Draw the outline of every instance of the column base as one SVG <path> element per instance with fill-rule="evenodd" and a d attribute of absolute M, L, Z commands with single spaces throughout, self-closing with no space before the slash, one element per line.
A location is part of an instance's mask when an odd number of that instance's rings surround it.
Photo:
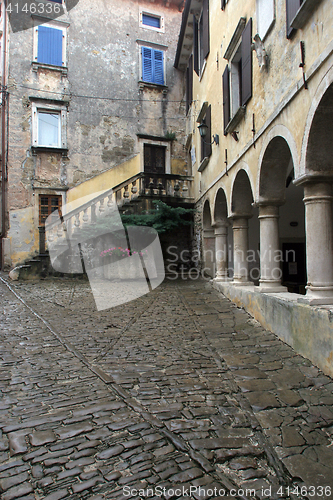
<path fill-rule="evenodd" d="M 311 305 L 329 305 L 333 304 L 333 287 L 330 283 L 328 286 L 323 284 L 318 284 L 317 286 L 313 285 L 307 286 L 307 294 L 304 296 L 298 299 L 298 303 L 305 303 Z"/>
<path fill-rule="evenodd" d="M 237 281 L 231 281 L 230 284 L 232 284 L 234 286 L 254 286 L 254 283 L 251 281 L 243 281 L 245 282 Z"/>
<path fill-rule="evenodd" d="M 257 292 L 264 293 L 281 293 L 286 292 L 288 291 L 287 287 L 283 286 L 282 286 L 280 281 L 270 280 L 259 280 L 259 286 L 256 286 L 255 289 Z"/>
<path fill-rule="evenodd" d="M 230 282 L 232 279 L 228 277 L 216 277 L 211 281 L 218 282 Z"/>
<path fill-rule="evenodd" d="M 317 298 L 313 297 L 309 297 L 303 296 L 305 297 L 298 298 L 297 302 L 302 304 L 313 305 L 333 305 L 333 297 L 323 297 Z"/>
<path fill-rule="evenodd" d="M 288 292 L 288 288 L 284 286 L 280 285 L 281 286 L 257 286 L 255 287 L 255 291 L 262 293 L 283 293 Z"/>

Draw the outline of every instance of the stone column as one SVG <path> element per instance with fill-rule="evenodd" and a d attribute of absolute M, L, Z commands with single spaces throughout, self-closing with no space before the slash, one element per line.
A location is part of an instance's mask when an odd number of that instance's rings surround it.
<path fill-rule="evenodd" d="M 214 278 L 215 274 L 215 264 L 214 260 L 215 252 L 215 238 L 214 229 L 213 228 L 209 229 L 203 229 L 203 248 L 204 256 L 203 254 L 204 269 L 205 273 L 209 275 L 210 277 Z"/>
<path fill-rule="evenodd" d="M 213 279 L 216 281 L 228 281 L 228 226 L 227 222 L 220 224 L 216 224 L 215 231 L 215 247 L 216 255 L 215 259 L 216 263 L 216 277 Z"/>
<path fill-rule="evenodd" d="M 233 257 L 234 261 L 234 277 L 232 283 L 234 285 L 253 285 L 253 282 L 248 281 L 248 217 L 244 216 L 238 216 L 240 217 L 233 216 L 233 243 L 234 253 Z"/>
<path fill-rule="evenodd" d="M 260 271 L 261 275 L 259 280 L 260 286 L 256 288 L 258 291 L 271 293 L 282 292 L 286 292 L 288 288 L 281 286 L 282 271 L 280 266 L 281 256 L 281 252 L 279 246 L 279 230 L 278 225 L 279 211 L 279 207 L 274 205 L 260 205 L 259 208 L 260 232 Z"/>
<path fill-rule="evenodd" d="M 308 279 L 306 299 L 312 304 L 333 304 L 333 250 L 332 187 L 331 183 L 323 181 L 316 182 L 307 182 L 304 186 L 304 197 L 306 224 L 306 245 L 307 275 Z"/>

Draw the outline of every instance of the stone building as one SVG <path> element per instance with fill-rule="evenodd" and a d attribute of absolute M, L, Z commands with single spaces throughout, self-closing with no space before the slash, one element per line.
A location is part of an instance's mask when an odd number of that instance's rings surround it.
<path fill-rule="evenodd" d="M 92 3 L 87 0 L 51 0 L 40 4 L 31 4 L 29 12 L 19 2 L 17 8 L 2 10 L 7 15 L 6 68 L 3 84 L 7 86 L 8 96 L 3 113 L 8 123 L 1 133 L 5 142 L 3 172 L 8 171 L 8 182 L 1 182 L 5 188 L 4 227 L 2 234 L 2 265 L 15 266 L 44 251 L 43 225 L 46 218 L 54 209 L 63 207 L 69 202 L 77 208 L 82 197 L 87 196 L 92 200 L 101 192 L 114 188 L 118 201 L 136 196 L 149 188 L 151 193 L 160 193 L 172 196 L 176 190 L 179 197 L 189 198 L 190 178 L 187 171 L 183 143 L 184 128 L 183 73 L 173 67 L 181 18 L 182 0 L 96 0 Z M 81 216 L 76 215 L 76 225 Z"/>
<path fill-rule="evenodd" d="M 194 177 L 195 201 L 199 211 L 196 234 L 196 246 L 201 252 L 205 272 L 214 278 L 215 285 L 240 306 L 247 308 L 255 318 L 321 367 L 326 373 L 333 374 L 333 332 L 330 318 L 333 301 L 332 146 L 333 102 L 333 10 L 331 0 L 186 0 L 174 66 L 184 71 L 187 78 L 187 117 L 185 142 Z M 202 138 L 201 129 L 207 135 Z"/>

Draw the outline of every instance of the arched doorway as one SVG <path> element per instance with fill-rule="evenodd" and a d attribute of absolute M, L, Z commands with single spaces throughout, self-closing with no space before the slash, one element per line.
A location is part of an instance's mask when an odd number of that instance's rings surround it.
<path fill-rule="evenodd" d="M 230 225 L 228 219 L 228 213 L 226 196 L 224 191 L 221 187 L 216 194 L 214 209 L 214 221 L 215 243 L 216 257 L 215 255 L 216 267 L 216 274 L 215 281 L 224 281 L 228 280 L 228 230 Z"/>
<path fill-rule="evenodd" d="M 278 135 L 271 139 L 264 152 L 260 166 L 259 195 L 260 243 L 260 266 L 261 270 L 260 283 L 260 291 L 267 292 L 279 292 L 288 291 L 298 293 L 305 293 L 306 276 L 305 253 L 305 233 L 303 195 L 302 190 L 293 184 L 294 176 L 294 164 L 292 154 L 286 138 Z"/>
<path fill-rule="evenodd" d="M 259 234 L 257 217 L 253 217 L 255 213 L 253 206 L 253 197 L 251 185 L 247 172 L 242 168 L 237 174 L 233 185 L 231 215 L 233 235 L 233 258 L 234 268 L 233 285 L 253 285 L 258 278 L 258 273 L 256 269 L 256 258 L 258 247 L 258 238 Z"/>
<path fill-rule="evenodd" d="M 215 238 L 214 229 L 212 226 L 211 212 L 210 207 L 209 200 L 206 200 L 204 205 L 203 212 L 203 245 L 202 243 L 203 256 L 202 260 L 203 264 L 203 274 L 211 277 L 215 277 Z"/>
<path fill-rule="evenodd" d="M 333 82 L 327 88 L 320 99 L 312 117 L 311 125 L 308 129 L 308 137 L 305 161 L 305 172 L 296 182 L 304 186 L 304 197 L 306 225 L 306 253 L 307 275 L 307 297 L 312 304 L 333 304 L 333 236 L 332 197 L 333 167 L 332 163 L 333 149 Z"/>

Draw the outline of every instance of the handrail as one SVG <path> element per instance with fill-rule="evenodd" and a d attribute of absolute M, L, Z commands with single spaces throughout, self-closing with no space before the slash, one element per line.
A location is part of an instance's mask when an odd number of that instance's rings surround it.
<path fill-rule="evenodd" d="M 161 174 L 155 173 L 141 172 L 121 183 L 110 189 L 105 191 L 101 194 L 76 208 L 65 214 L 60 217 L 61 223 L 65 222 L 87 209 L 99 201 L 103 200 L 111 194 L 118 192 L 124 187 L 128 185 L 141 178 L 155 178 L 175 180 L 192 181 L 194 176 L 186 176 L 178 174 L 173 174 L 165 173 Z M 59 224 L 59 219 L 45 224 L 45 228 L 48 232 Z"/>
<path fill-rule="evenodd" d="M 94 198 L 74 209 L 66 214 L 62 215 L 60 219 L 62 223 L 70 219 L 74 216 L 80 213 L 91 206 L 95 204 L 99 201 L 106 198 L 108 196 L 112 193 L 113 193 L 113 189 L 112 188 L 108 190 L 107 190 L 100 195 Z M 58 219 L 57 221 L 51 222 L 47 224 L 45 224 L 45 230 L 49 230 L 53 228 L 57 225 L 58 225 Z"/>
<path fill-rule="evenodd" d="M 151 178 L 153 177 L 158 178 L 174 180 L 186 180 L 190 181 L 195 180 L 193 176 L 177 174 L 161 173 L 157 173 L 141 172 L 119 184 L 113 188 L 114 193 L 115 192 L 124 187 L 128 185 L 134 181 L 140 178 L 150 177 Z"/>

